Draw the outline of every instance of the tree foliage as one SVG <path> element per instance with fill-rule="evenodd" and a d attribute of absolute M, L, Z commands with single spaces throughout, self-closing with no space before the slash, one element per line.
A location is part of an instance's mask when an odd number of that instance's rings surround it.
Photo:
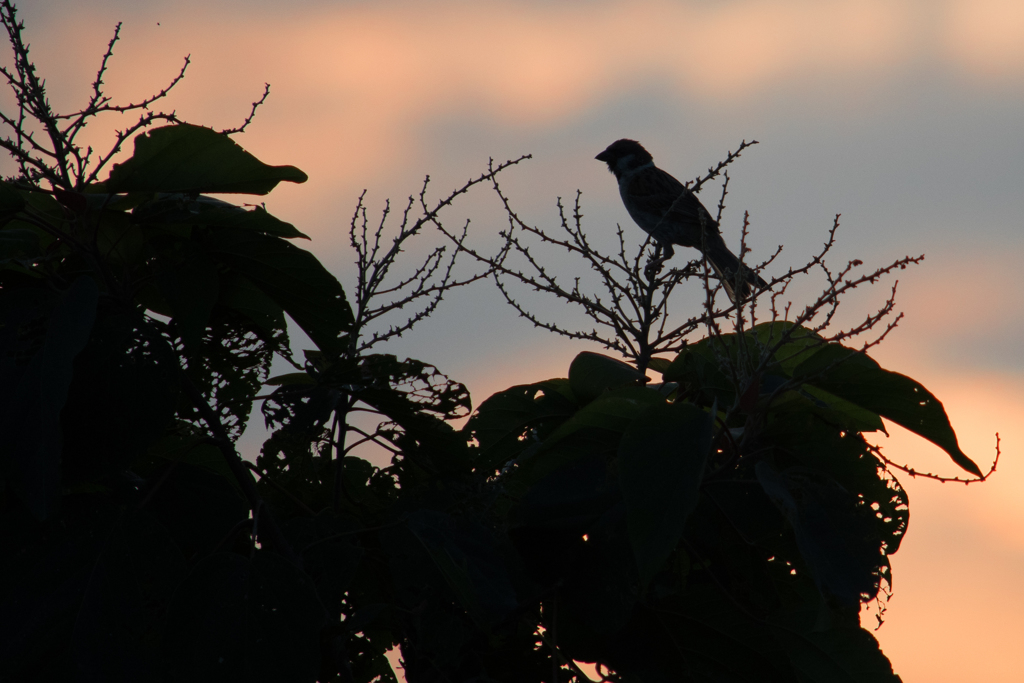
<path fill-rule="evenodd" d="M 384 354 L 377 348 L 432 313 L 452 288 L 514 276 L 515 237 L 494 257 L 468 247 L 468 226 L 449 231 L 440 216 L 459 196 L 521 160 L 495 166 L 433 205 L 422 188 L 389 233 L 390 209 L 372 229 L 361 202 L 349 229 L 358 278 L 352 299 L 313 255 L 293 242 L 306 236 L 260 207 L 237 206 L 209 193 L 267 194 L 279 183 L 306 180 L 295 167 L 265 165 L 222 133 L 150 112 L 145 105 L 112 106 L 101 88 L 112 40 L 86 108 L 69 116 L 51 112 L 9 1 L 0 14 L 15 50 L 15 66 L 3 72 L 17 97 L 19 113 L 0 115 L 19 172 L 0 184 L 0 474 L 4 538 L 1 664 L 5 680 L 395 681 L 386 653 L 398 648 L 408 681 L 583 681 L 578 662 L 591 662 L 611 681 L 898 681 L 872 635 L 858 625 L 859 609 L 892 582 L 889 560 L 907 532 L 909 501 L 880 452 L 863 438 L 889 419 L 940 445 L 963 470 L 982 475 L 960 448 L 940 402 L 920 384 L 877 363 L 804 317 L 755 322 L 753 311 L 714 309 L 711 283 L 707 309 L 674 332 L 662 324 L 667 296 L 699 267 L 641 279 L 640 256 L 615 267 L 585 244 L 568 245 L 606 270 L 605 283 L 636 304 L 640 325 L 616 325 L 615 304 L 594 311 L 628 336 L 609 339 L 633 364 L 583 350 L 561 378 L 510 387 L 472 409 L 468 390 L 427 362 Z M 75 146 L 76 132 L 97 113 L 144 109 L 134 140 L 134 153 L 100 181 L 97 171 L 114 157 Z M 242 460 L 235 446 L 257 401 L 271 433 L 254 463 Z M 403 249 L 430 228 L 451 238 L 401 276 Z M 293 357 L 287 319 L 305 332 L 316 347 Z M 832 287 L 812 313 L 835 306 L 845 287 L 840 276 Z M 380 469 L 359 455 L 369 447 L 386 450 L 391 462 Z M 482 267 L 463 276 L 454 264 L 461 254 Z M 274 357 L 292 364 L 294 372 L 269 377 Z"/>

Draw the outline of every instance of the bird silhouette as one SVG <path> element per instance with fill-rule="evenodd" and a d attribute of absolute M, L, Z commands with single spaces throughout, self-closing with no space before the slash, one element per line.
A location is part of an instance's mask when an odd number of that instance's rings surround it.
<path fill-rule="evenodd" d="M 736 255 L 730 251 L 721 235 L 718 224 L 694 194 L 674 177 L 656 166 L 650 153 L 637 140 L 619 139 L 596 156 L 596 160 L 604 161 L 617 179 L 621 198 L 631 218 L 661 246 L 664 254 L 654 265 L 659 266 L 674 255 L 673 245 L 692 247 L 701 251 L 724 287 L 731 301 L 737 302 L 748 297 L 753 289 L 765 289 L 768 285 L 756 272 L 742 265 Z"/>

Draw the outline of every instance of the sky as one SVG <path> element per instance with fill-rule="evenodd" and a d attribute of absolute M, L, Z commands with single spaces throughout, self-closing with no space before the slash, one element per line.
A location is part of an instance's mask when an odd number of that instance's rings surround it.
<path fill-rule="evenodd" d="M 718 2 L 631 1 L 375 2 L 190 0 L 31 0 L 21 10 L 32 52 L 58 111 L 83 104 L 103 51 L 118 20 L 124 24 L 105 84 L 118 101 L 135 101 L 167 84 L 190 54 L 188 73 L 165 106 L 188 121 L 225 129 L 239 124 L 269 82 L 272 94 L 238 142 L 268 164 L 295 164 L 311 177 L 302 185 L 284 184 L 265 199 L 268 210 L 313 237 L 307 246 L 350 288 L 353 271 L 346 230 L 361 191 L 374 221 L 388 198 L 400 205 L 431 175 L 428 195 L 436 200 L 485 169 L 490 158 L 534 157 L 502 175 L 502 186 L 525 221 L 557 230 L 556 198 L 571 202 L 579 189 L 587 234 L 608 245 L 617 223 L 639 243 L 641 235 L 621 205 L 613 177 L 592 157 L 617 138 L 639 139 L 662 167 L 683 180 L 697 177 L 745 140 L 759 140 L 733 166 L 722 230 L 735 250 L 744 213 L 749 211 L 754 258 L 785 248 L 768 275 L 802 264 L 823 242 L 836 213 L 843 214 L 833 265 L 856 258 L 873 268 L 907 255 L 926 254 L 923 264 L 898 273 L 897 306 L 906 316 L 873 355 L 885 367 L 915 377 L 943 401 L 964 451 L 987 470 L 1000 434 L 1003 456 L 991 481 L 969 486 L 900 477 L 912 501 L 909 533 L 893 560 L 894 594 L 878 638 L 903 681 L 1018 681 L 1024 668 L 1024 437 L 1024 283 L 1020 274 L 1024 237 L 1024 7 L 1018 0 L 730 0 Z M 554 337 L 519 318 L 490 287 L 483 285 L 450 296 L 431 319 L 383 351 L 427 360 L 470 388 L 476 404 L 496 390 L 564 374 L 576 352 L 601 349 Z M 506 223 L 494 193 L 484 188 L 459 201 L 443 215 L 451 227 L 471 218 L 471 238 L 486 246 Z M 959 473 L 939 449 L 895 427 L 878 441 L 893 460 L 947 476 Z M 843 321 L 857 322 L 883 303 L 893 278 L 844 304 Z M 102 149 L 127 121 L 113 114 L 87 131 L 90 143 Z M 571 323 L 580 319 L 561 305 L 532 299 L 541 315 Z M 583 265 L 553 254 L 550 266 L 570 279 Z M 795 305 L 803 304 L 821 283 L 811 277 L 793 289 Z M 242 441 L 250 458 L 258 447 L 258 429 Z M 716 185 L 702 195 L 707 205 L 718 204 Z"/>

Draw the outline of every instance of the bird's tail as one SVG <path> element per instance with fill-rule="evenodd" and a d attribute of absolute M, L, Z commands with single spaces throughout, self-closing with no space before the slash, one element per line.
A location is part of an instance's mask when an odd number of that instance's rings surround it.
<path fill-rule="evenodd" d="M 768 283 L 755 272 L 741 262 L 728 248 L 720 237 L 715 243 L 706 245 L 706 255 L 709 263 L 717 276 L 721 281 L 730 300 L 734 303 L 747 299 L 755 290 L 759 291 L 767 287 Z"/>

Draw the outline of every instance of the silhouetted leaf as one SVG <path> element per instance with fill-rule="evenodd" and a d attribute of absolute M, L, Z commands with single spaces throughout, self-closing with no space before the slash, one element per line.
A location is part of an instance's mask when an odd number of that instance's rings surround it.
<path fill-rule="evenodd" d="M 831 424 L 847 430 L 862 432 L 884 431 L 884 426 L 878 414 L 838 397 L 812 385 L 805 384 L 797 388 L 783 393 L 777 396 L 771 407 L 771 414 L 777 415 L 783 412 L 799 412 L 817 415 Z"/>
<path fill-rule="evenodd" d="M 765 435 L 778 450 L 795 457 L 796 463 L 831 477 L 858 500 L 858 504 L 871 509 L 874 514 L 877 536 L 884 541 L 886 556 L 896 552 L 907 529 L 909 521 L 909 505 L 907 494 L 869 448 L 865 440 L 859 433 L 846 431 L 824 422 L 810 411 L 792 412 L 775 415 Z"/>
<path fill-rule="evenodd" d="M 522 456 L 517 463 L 516 478 L 526 485 L 532 485 L 564 464 L 593 453 L 595 449 L 580 437 L 590 435 L 608 449 L 615 450 L 619 436 L 648 406 L 664 403 L 664 398 L 654 390 L 638 387 L 624 387 L 604 394 L 576 412 L 534 448 Z"/>
<path fill-rule="evenodd" d="M 771 628 L 761 620 L 752 617 L 742 604 L 737 604 L 736 596 L 723 591 L 721 584 L 711 581 L 707 583 L 687 583 L 678 598 L 672 601 L 673 610 L 662 623 L 673 630 L 673 641 L 677 643 L 694 678 L 703 681 L 789 681 L 796 680 L 784 646 L 775 638 Z M 657 659 L 664 661 L 664 654 Z"/>
<path fill-rule="evenodd" d="M 862 598 L 872 599 L 878 591 L 879 565 L 884 562 L 881 551 L 881 541 L 872 522 L 872 515 L 867 509 L 858 509 L 857 498 L 826 476 L 811 469 L 793 468 L 777 473 L 767 462 L 761 461 L 755 467 L 757 476 L 765 491 L 784 514 L 793 530 L 802 556 L 823 593 L 835 597 L 848 607 L 856 610 Z"/>
<path fill-rule="evenodd" d="M 666 404 L 648 406 L 629 426 L 619 444 L 619 475 L 626 505 L 630 540 L 643 585 L 647 585 L 678 543 L 687 517 L 695 506 L 713 436 L 713 416 L 688 403 Z"/>
<path fill-rule="evenodd" d="M 146 191 L 155 192 L 267 194 L 281 181 L 301 183 L 308 177 L 294 166 L 267 166 L 244 150 L 229 137 L 208 128 L 186 124 L 179 124 L 152 129 L 136 136 L 134 151 L 130 159 L 114 166 L 108 180 L 92 189 L 101 192 L 117 193 Z"/>
<path fill-rule="evenodd" d="M 95 239 L 96 249 L 104 260 L 119 267 L 137 267 L 145 260 L 146 235 L 144 229 L 134 224 L 126 213 L 111 211 L 98 212 Z"/>
<path fill-rule="evenodd" d="M 876 639 L 866 630 L 854 626 L 836 627 L 829 629 L 810 629 L 800 632 L 785 626 L 775 630 L 776 637 L 782 642 L 795 670 L 799 672 L 801 680 L 813 683 L 899 683 L 901 679 L 893 672 L 891 664 L 882 652 Z"/>
<path fill-rule="evenodd" d="M 956 437 L 941 402 L 924 387 L 909 377 L 882 369 L 876 362 L 865 354 L 834 344 L 822 348 L 794 369 L 794 376 L 854 404 L 883 416 L 931 441 L 945 450 L 956 464 L 978 477 L 982 474 L 977 465 L 960 450 Z"/>
<path fill-rule="evenodd" d="M 204 246 L 212 253 L 250 281 L 278 305 L 305 331 L 321 350 L 334 355 L 341 353 L 345 346 L 343 336 L 353 324 L 353 315 L 340 284 L 313 255 L 280 238 L 251 232 L 244 232 L 233 229 L 221 229 L 205 237 Z"/>
<path fill-rule="evenodd" d="M 757 325 L 747 334 L 757 340 L 761 346 L 768 348 L 779 347 L 775 350 L 774 359 L 780 372 L 791 377 L 794 369 L 825 343 L 821 336 L 811 330 L 796 325 L 788 321 L 774 321 Z"/>
<path fill-rule="evenodd" d="M 266 340 L 274 340 L 284 348 L 288 346 L 287 326 L 283 308 L 247 278 L 234 271 L 221 275 L 218 303 L 238 312 L 254 322 L 264 334 Z"/>
<path fill-rule="evenodd" d="M 667 382 L 677 382 L 684 386 L 698 389 L 706 400 L 713 400 L 717 397 L 722 403 L 731 403 L 734 397 L 734 388 L 730 379 L 723 370 L 718 351 L 712 339 L 704 339 L 683 349 L 663 372 L 663 379 Z M 728 338 L 730 334 L 722 336 Z"/>
<path fill-rule="evenodd" d="M 168 461 L 186 463 L 203 469 L 220 477 L 231 484 L 240 498 L 244 497 L 242 490 L 226 461 L 222 451 L 204 435 L 187 435 L 180 433 L 173 433 L 166 436 L 155 444 L 149 449 L 148 454 Z"/>
<path fill-rule="evenodd" d="M 568 384 L 568 380 L 559 379 L 535 384 L 516 386 L 495 394 L 484 401 L 466 424 L 463 431 L 475 437 L 479 443 L 481 464 L 477 467 L 486 471 L 501 467 L 518 456 L 527 447 L 538 444 L 558 425 L 574 413 L 578 408 Z"/>
<path fill-rule="evenodd" d="M 135 207 L 131 216 L 136 223 L 153 224 L 177 224 L 249 230 L 286 238 L 309 238 L 292 225 L 277 218 L 266 211 L 265 207 L 258 205 L 249 209 L 214 198 L 186 193 L 158 193 L 155 197 Z"/>
<path fill-rule="evenodd" d="M 591 352 L 582 352 L 574 358 L 569 370 L 569 384 L 579 403 L 585 405 L 600 396 L 604 391 L 632 385 L 643 385 L 646 381 L 646 376 L 635 368 L 617 359 Z"/>

